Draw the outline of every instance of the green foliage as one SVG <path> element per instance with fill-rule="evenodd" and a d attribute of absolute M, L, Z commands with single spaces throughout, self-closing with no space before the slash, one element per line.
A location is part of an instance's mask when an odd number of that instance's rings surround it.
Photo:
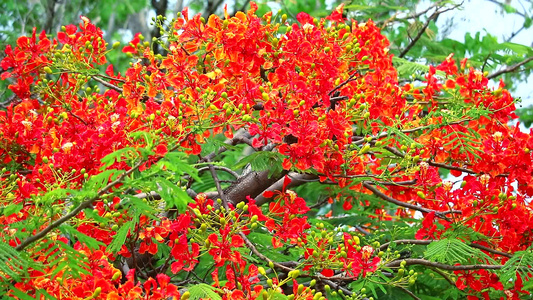
<path fill-rule="evenodd" d="M 63 223 L 59 228 L 60 230 L 64 235 L 69 237 L 70 240 L 76 240 L 83 244 L 84 244 L 91 249 L 98 249 L 100 245 L 101 246 L 102 246 L 106 245 L 104 243 L 100 242 L 95 239 L 80 232 L 71 226 L 67 224 Z"/>
<path fill-rule="evenodd" d="M 489 256 L 478 249 L 472 247 L 457 239 L 450 239 L 448 238 L 437 241 L 435 241 L 429 244 L 425 253 L 425 257 L 429 260 L 442 263 L 450 264 L 454 264 L 458 263 L 463 264 L 486 262 L 495 263 L 495 261 Z"/>
<path fill-rule="evenodd" d="M 422 74 L 426 74 L 429 70 L 429 66 L 411 61 L 395 56 L 393 58 L 393 63 L 397 70 L 399 78 L 408 78 L 415 75 L 415 78 L 421 78 Z M 436 71 L 436 74 L 440 76 L 445 76 L 445 73 L 441 71 Z"/>
<path fill-rule="evenodd" d="M 204 283 L 200 283 L 200 284 L 193 285 L 188 287 L 187 288 L 190 294 L 190 299 L 194 300 L 203 299 L 208 298 L 206 299 L 220 300 L 222 299 L 218 293 L 216 288 L 210 285 Z"/>
<path fill-rule="evenodd" d="M 133 219 L 132 220 L 125 223 L 120 227 L 115 236 L 113 240 L 109 245 L 107 248 L 107 250 L 113 253 L 114 253 L 121 249 L 122 245 L 124 245 L 127 237 L 128 233 L 134 229 L 136 225 L 136 221 L 137 220 Z"/>
<path fill-rule="evenodd" d="M 7 288 L 6 284 L 7 284 L 12 280 L 16 282 L 26 275 L 26 271 L 28 268 L 29 262 L 21 256 L 24 254 L 18 252 L 12 247 L 4 242 L 0 241 L 0 292 L 3 288 Z"/>
<path fill-rule="evenodd" d="M 245 157 L 238 162 L 234 167 L 234 169 L 240 169 L 244 167 L 249 164 L 254 171 L 262 171 L 269 170 L 269 175 L 275 174 L 279 174 L 283 169 L 282 164 L 284 156 L 277 152 L 261 151 L 257 151 Z"/>
<path fill-rule="evenodd" d="M 529 274 L 531 273 L 531 269 L 533 265 L 533 253 L 531 249 L 528 250 L 516 252 L 505 264 L 502 269 L 501 280 L 502 282 L 506 282 L 510 280 L 516 281 L 517 272 L 525 282 L 528 278 L 530 282 Z"/>
<path fill-rule="evenodd" d="M 517 109 L 517 111 L 516 112 L 519 117 L 520 120 L 526 128 L 530 128 L 533 123 L 533 111 L 532 107 L 526 107 L 528 108 L 523 108 Z"/>

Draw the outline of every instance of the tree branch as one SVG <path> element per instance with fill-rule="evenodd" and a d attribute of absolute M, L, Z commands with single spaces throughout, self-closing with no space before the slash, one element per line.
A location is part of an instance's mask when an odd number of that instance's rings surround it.
<path fill-rule="evenodd" d="M 436 216 L 440 218 L 449 221 L 451 220 L 447 217 L 446 217 L 444 212 L 442 212 L 430 209 L 413 204 L 403 202 L 393 198 L 385 194 L 377 189 L 377 188 L 370 184 L 370 182 L 365 181 L 364 183 L 363 181 L 363 186 L 367 189 L 371 191 L 377 196 L 386 201 L 397 205 L 403 207 L 426 213 L 434 212 Z M 452 212 L 456 212 L 458 211 L 454 211 Z"/>
<path fill-rule="evenodd" d="M 392 262 L 384 265 L 386 267 L 391 268 L 395 268 L 401 266 L 402 261 L 406 261 L 406 265 L 422 265 L 436 268 L 444 270 L 454 271 L 469 270 L 479 270 L 483 269 L 488 270 L 498 270 L 503 268 L 503 265 L 490 265 L 486 264 L 470 265 L 449 265 L 430 261 L 422 259 L 406 259 L 402 260 L 396 260 Z"/>
<path fill-rule="evenodd" d="M 268 191 L 280 191 L 283 187 L 284 181 L 283 177 L 274 183 L 261 192 L 258 196 L 255 197 L 256 205 L 260 206 L 269 201 L 269 198 L 262 197 L 263 192 Z M 292 173 L 287 174 L 291 179 L 291 181 L 287 187 L 293 187 L 305 184 L 308 180 L 317 178 L 316 175 L 306 174 Z"/>
<path fill-rule="evenodd" d="M 208 166 L 216 186 L 218 193 L 219 196 L 222 201 L 222 205 L 225 209 L 229 209 L 228 202 L 228 200 L 222 189 L 221 184 L 220 186 L 220 181 L 213 165 L 213 164 L 209 163 L 211 162 L 208 158 Z"/>
<path fill-rule="evenodd" d="M 427 19 L 423 26 L 419 31 L 415 38 L 411 40 L 411 41 L 407 46 L 398 56 L 398 57 L 403 58 L 418 41 L 422 36 L 426 30 L 432 20 L 435 20 L 439 15 L 443 13 L 454 9 L 460 6 L 462 4 L 457 4 L 459 5 L 454 5 L 453 7 L 442 10 L 438 10 L 440 9 L 438 7 L 435 12 Z"/>
<path fill-rule="evenodd" d="M 269 170 L 265 171 L 253 171 L 246 174 L 237 179 L 236 183 L 229 186 L 225 191 L 229 203 L 236 205 L 237 203 L 245 201 L 247 196 L 254 198 L 256 197 L 277 181 L 284 177 L 288 173 L 285 171 L 276 176 L 269 177 Z"/>
<path fill-rule="evenodd" d="M 533 60 L 533 56 L 531 57 L 529 57 L 518 63 L 496 72 L 487 76 L 488 79 L 492 79 L 506 73 L 514 72 L 515 71 L 520 67 L 524 65 Z"/>
<path fill-rule="evenodd" d="M 134 165 L 131 169 L 125 172 L 115 180 L 109 183 L 98 192 L 95 196 L 90 198 L 86 200 L 81 203 L 69 213 L 60 218 L 52 223 L 48 226 L 36 234 L 25 239 L 19 245 L 15 247 L 15 250 L 20 251 L 24 250 L 28 246 L 34 242 L 40 239 L 45 237 L 47 233 L 58 227 L 69 220 L 74 217 L 84 209 L 89 207 L 92 203 L 98 199 L 110 189 L 123 180 L 141 166 L 145 161 L 143 160 Z"/>
<path fill-rule="evenodd" d="M 123 89 L 115 85 L 105 81 L 95 76 L 91 76 L 92 79 L 107 87 L 112 89 L 120 93 L 124 92 L 123 91 Z"/>
<path fill-rule="evenodd" d="M 399 286 L 394 286 L 400 289 L 401 290 L 406 293 L 414 299 L 417 300 L 421 300 L 421 298 L 417 297 L 414 293 L 409 290 L 408 289 L 398 285 Z"/>
<path fill-rule="evenodd" d="M 404 239 L 400 240 L 397 240 L 390 242 L 385 243 L 380 246 L 380 251 L 384 251 L 389 247 L 391 243 L 400 244 L 426 245 L 430 244 L 432 242 L 437 241 L 439 240 L 419 240 Z M 490 248 L 477 244 L 473 243 L 469 243 L 468 245 L 474 248 L 475 248 L 488 252 L 509 258 L 513 257 L 512 256 L 511 254 Z"/>
<path fill-rule="evenodd" d="M 104 187 L 94 196 L 82 202 L 75 208 L 69 213 L 58 219 L 36 234 L 25 239 L 19 245 L 15 247 L 15 250 L 20 251 L 24 250 L 28 246 L 33 243 L 45 237 L 47 233 L 58 227 L 69 220 L 74 217 L 84 209 L 90 207 L 91 204 L 98 199 L 110 189 L 116 185 L 120 183 L 128 176 L 136 170 L 142 165 L 146 162 L 146 160 L 142 160 L 137 163 L 130 169 L 126 171 L 116 179 L 108 184 Z M 173 148 L 168 151 L 170 152 L 175 150 L 180 147 L 181 142 L 180 140 Z M 163 157 L 158 157 L 160 158 L 156 158 L 155 162 L 159 161 Z M 188 133 L 182 140 L 182 141 L 186 139 L 189 135 Z"/>
<path fill-rule="evenodd" d="M 216 170 L 220 170 L 228 173 L 234 177 L 234 178 L 238 178 L 240 175 L 234 171 L 229 168 L 222 166 L 210 164 L 210 166 L 206 167 L 199 168 L 198 171 L 200 173 L 207 170 L 210 170 L 211 166 Z M 208 161 L 211 161 L 209 158 Z"/>

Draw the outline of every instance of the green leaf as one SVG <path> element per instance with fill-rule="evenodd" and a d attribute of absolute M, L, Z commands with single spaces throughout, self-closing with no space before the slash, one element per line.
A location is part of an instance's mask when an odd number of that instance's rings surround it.
<path fill-rule="evenodd" d="M 36 299 L 32 297 L 18 289 L 14 287 L 12 287 L 12 291 L 14 295 L 15 296 L 22 300 L 34 300 Z M 10 299 L 16 299 L 11 297 L 10 297 Z"/>
<path fill-rule="evenodd" d="M 21 276 L 26 273 L 29 264 L 26 260 L 21 257 L 19 252 L 18 252 L 12 247 L 4 242 L 0 241 L 0 283 L 4 281 L 7 282 L 11 280 L 15 280 L 16 281 L 20 280 Z"/>
<path fill-rule="evenodd" d="M 136 223 L 135 219 L 132 220 L 127 222 L 122 225 L 117 232 L 113 240 L 109 245 L 107 248 L 107 250 L 113 253 L 114 253 L 121 249 L 122 245 L 124 245 L 125 242 L 128 234 L 131 229 L 132 231 L 135 227 Z"/>
<path fill-rule="evenodd" d="M 105 244 L 97 240 L 92 237 L 86 235 L 67 224 L 62 224 L 59 228 L 63 233 L 72 236 L 70 237 L 75 237 L 79 242 L 84 244 L 88 247 L 92 249 L 98 249 L 100 245 L 101 246 L 105 245 Z"/>
<path fill-rule="evenodd" d="M 234 170 L 242 168 L 249 164 L 250 164 L 253 170 L 257 171 L 261 171 L 270 170 L 270 174 L 274 174 L 278 173 L 283 169 L 282 164 L 284 157 L 282 154 L 276 152 L 264 151 L 259 151 L 245 157 L 238 163 L 233 167 Z"/>
<path fill-rule="evenodd" d="M 186 160 L 188 157 L 185 153 L 177 152 L 168 152 L 163 159 L 159 161 L 160 166 L 165 166 L 169 170 L 174 171 L 177 175 L 181 175 L 185 174 L 189 175 L 196 181 L 202 181 L 198 175 L 198 170 L 186 162 Z"/>
<path fill-rule="evenodd" d="M 507 282 L 512 279 L 513 281 L 516 280 L 516 273 L 518 272 L 521 276 L 523 280 L 527 278 L 531 272 L 531 266 L 533 266 L 533 253 L 530 249 L 526 251 L 519 251 L 514 254 L 505 264 L 502 269 L 502 274 L 500 277 L 500 282 Z"/>
<path fill-rule="evenodd" d="M 429 70 L 429 66 L 417 63 L 401 58 L 394 56 L 393 59 L 393 64 L 396 68 L 400 78 L 410 78 L 414 74 L 418 74 L 427 73 Z M 435 75 L 444 76 L 446 75 L 445 72 L 437 70 Z"/>
<path fill-rule="evenodd" d="M 102 160 L 100 161 L 106 165 L 102 168 L 106 168 L 117 162 L 120 162 L 132 159 L 136 157 L 137 157 L 137 151 L 135 148 L 131 147 L 127 147 L 115 151 L 107 155 L 101 159 Z"/>
<path fill-rule="evenodd" d="M 190 294 L 190 299 L 195 300 L 197 300 L 203 298 L 211 299 L 216 300 L 220 300 L 222 299 L 218 293 L 217 294 L 218 289 L 214 287 L 204 283 L 199 283 L 201 284 L 194 285 L 187 288 Z"/>
<path fill-rule="evenodd" d="M 451 238 L 448 238 L 437 241 L 435 241 L 429 244 L 425 253 L 425 257 L 429 260 L 442 263 L 453 264 L 459 263 L 464 264 L 483 262 L 495 263 L 495 261 L 489 256 L 478 249 L 472 247 L 457 239 Z"/>
<path fill-rule="evenodd" d="M 180 187 L 164 178 L 158 178 L 157 183 L 160 187 L 158 191 L 162 199 L 167 203 L 167 207 L 176 207 L 180 213 L 186 212 L 185 211 L 188 203 L 192 201 L 188 194 Z"/>
<path fill-rule="evenodd" d="M 272 296 L 272 299 L 275 299 L 284 300 L 289 298 L 285 295 L 277 291 L 275 291 Z"/>
<path fill-rule="evenodd" d="M 83 188 L 84 190 L 88 190 L 97 191 L 104 187 L 110 182 L 114 180 L 120 176 L 124 171 L 113 169 L 109 169 L 111 170 L 106 170 L 96 175 L 90 177 L 88 181 L 84 184 Z"/>
<path fill-rule="evenodd" d="M 528 17 L 526 17 L 523 25 L 525 29 L 526 28 L 527 29 L 531 27 L 532 23 L 532 18 Z"/>
<path fill-rule="evenodd" d="M 516 8 L 515 8 L 512 6 L 508 4 L 502 4 L 502 6 L 505 12 L 509 13 L 513 13 L 517 12 Z"/>
<path fill-rule="evenodd" d="M 146 144 L 148 149 L 150 149 L 153 147 L 154 143 L 154 137 L 151 133 L 144 131 L 138 131 L 136 132 L 130 133 L 130 136 L 136 141 L 140 139 L 141 138 L 143 138 Z"/>
<path fill-rule="evenodd" d="M 37 292 L 37 296 L 45 296 L 44 298 L 48 300 L 57 300 L 57 298 L 53 296 L 44 290 L 38 290 Z"/>
<path fill-rule="evenodd" d="M 509 42 L 505 42 L 503 43 L 497 44 L 496 50 L 507 50 L 507 49 L 511 50 L 518 55 L 522 56 L 525 55 L 533 55 L 533 48 L 525 45 Z M 519 59 L 523 59 L 522 57 Z"/>
<path fill-rule="evenodd" d="M 11 204 L 5 207 L 3 212 L 4 216 L 9 216 L 13 214 L 15 214 L 21 211 L 23 207 L 23 204 Z"/>

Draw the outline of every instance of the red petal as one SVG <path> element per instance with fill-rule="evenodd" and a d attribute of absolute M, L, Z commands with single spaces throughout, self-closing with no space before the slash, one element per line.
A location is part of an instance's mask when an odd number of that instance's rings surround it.
<path fill-rule="evenodd" d="M 298 21 L 299 22 L 303 25 L 308 24 L 308 23 L 313 25 L 313 18 L 308 14 L 304 12 L 299 12 L 296 17 Z"/>
<path fill-rule="evenodd" d="M 270 191 L 267 191 L 263 192 L 263 197 L 268 198 L 272 198 L 274 196 L 274 192 Z"/>
<path fill-rule="evenodd" d="M 334 271 L 330 269 L 324 269 L 321 273 L 323 276 L 328 277 L 332 277 L 334 275 Z"/>
<path fill-rule="evenodd" d="M 281 190 L 285 191 L 288 185 L 291 181 L 291 179 L 287 176 L 285 176 L 283 185 L 283 189 Z"/>

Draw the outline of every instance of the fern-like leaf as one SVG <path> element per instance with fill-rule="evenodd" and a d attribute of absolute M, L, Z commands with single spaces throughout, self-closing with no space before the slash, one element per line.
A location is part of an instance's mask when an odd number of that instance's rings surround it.
<path fill-rule="evenodd" d="M 436 241 L 429 244 L 425 253 L 425 257 L 429 260 L 442 263 L 453 264 L 459 263 L 464 264 L 477 263 L 481 262 L 486 263 L 495 263 L 495 261 L 489 256 L 478 249 L 471 247 L 468 245 L 457 239 L 441 239 L 443 240 Z"/>
<path fill-rule="evenodd" d="M 500 277 L 502 282 L 506 282 L 512 279 L 516 279 L 516 275 L 518 272 L 523 279 L 529 278 L 529 274 L 533 273 L 533 253 L 530 249 L 526 251 L 518 251 L 507 261 L 502 269 L 502 273 Z"/>
<path fill-rule="evenodd" d="M 395 56 L 393 59 L 393 64 L 396 68 L 400 78 L 409 78 L 413 74 L 421 74 L 429 72 L 429 67 L 426 65 L 417 63 L 401 58 Z M 445 76 L 445 73 L 441 71 L 437 71 L 436 74 L 440 76 Z"/>
<path fill-rule="evenodd" d="M 216 300 L 220 300 L 222 299 L 218 293 L 216 288 L 209 285 L 207 284 L 202 283 L 188 287 L 188 290 L 190 294 L 190 299 L 195 300 L 201 299 L 203 298 Z"/>
<path fill-rule="evenodd" d="M 261 171 L 270 170 L 270 175 L 278 173 L 283 170 L 282 165 L 283 160 L 284 156 L 281 154 L 276 152 L 262 151 L 258 151 L 244 158 L 238 163 L 234 167 L 234 169 L 239 169 L 249 164 L 253 170 L 257 171 Z"/>
<path fill-rule="evenodd" d="M 19 255 L 21 254 L 12 247 L 4 242 L 0 241 L 0 282 L 8 282 L 12 280 L 19 281 L 21 277 L 26 271 L 28 267 L 28 262 Z"/>

